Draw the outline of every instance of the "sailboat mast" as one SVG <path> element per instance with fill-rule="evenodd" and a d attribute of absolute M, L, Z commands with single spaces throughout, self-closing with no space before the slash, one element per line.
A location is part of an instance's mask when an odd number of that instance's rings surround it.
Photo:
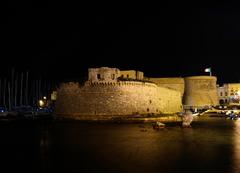
<path fill-rule="evenodd" d="M 18 74 L 16 74 L 15 83 L 15 91 L 14 95 L 15 93 L 14 98 L 14 104 L 16 108 L 17 105 L 17 101 L 18 87 Z"/>
<path fill-rule="evenodd" d="M 25 94 L 25 104 L 28 105 L 28 70 L 26 73 L 26 81 Z"/>
<path fill-rule="evenodd" d="M 3 91 L 3 104 L 6 109 L 6 78 L 4 78 Z"/>
<path fill-rule="evenodd" d="M 14 74 L 15 70 L 16 69 L 12 68 L 11 73 L 11 81 L 10 85 L 11 89 L 10 87 L 10 92 L 11 96 L 10 94 L 11 100 L 11 107 L 13 105 L 12 100 L 13 102 L 14 90 Z"/>
<path fill-rule="evenodd" d="M 2 105 L 2 81 L 0 77 L 0 105 Z"/>
<path fill-rule="evenodd" d="M 36 86 L 35 84 L 36 94 L 36 103 L 37 103 L 39 99 L 39 96 L 38 89 L 39 91 L 38 86 L 38 80 L 36 80 Z"/>
<path fill-rule="evenodd" d="M 35 80 L 32 80 L 31 84 L 32 82 L 31 91 L 31 95 L 30 100 L 31 98 L 31 103 L 34 107 L 35 105 L 35 99 L 36 101 L 35 97 L 36 99 L 35 86 Z"/>
<path fill-rule="evenodd" d="M 23 73 L 21 73 L 21 77 L 20 88 L 20 106 L 22 106 L 23 102 L 22 103 L 23 99 L 22 101 L 23 97 L 22 99 L 23 93 Z"/>
<path fill-rule="evenodd" d="M 10 83 L 11 82 L 8 82 L 8 107 L 9 109 L 7 110 L 11 111 L 11 93 L 10 86 L 11 88 Z"/>
<path fill-rule="evenodd" d="M 41 88 L 42 83 L 41 85 L 41 78 L 40 76 L 39 85 L 39 99 L 43 98 L 42 97 Z"/>

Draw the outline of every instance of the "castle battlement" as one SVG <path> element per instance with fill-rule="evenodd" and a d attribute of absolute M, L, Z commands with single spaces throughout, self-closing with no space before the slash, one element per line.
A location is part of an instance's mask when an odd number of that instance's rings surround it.
<path fill-rule="evenodd" d="M 123 86 L 128 85 L 143 86 L 147 86 L 156 87 L 158 86 L 154 83 L 141 81 L 125 81 L 109 82 L 100 81 L 98 82 L 93 82 L 87 81 L 86 83 L 85 81 L 85 86 Z"/>

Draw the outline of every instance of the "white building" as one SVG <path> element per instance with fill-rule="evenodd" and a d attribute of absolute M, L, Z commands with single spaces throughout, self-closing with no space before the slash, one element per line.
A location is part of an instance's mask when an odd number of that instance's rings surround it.
<path fill-rule="evenodd" d="M 218 92 L 219 100 L 220 104 L 223 104 L 240 103 L 240 83 L 227 83 L 229 84 L 224 84 L 224 85 L 220 87 L 221 86 L 216 87 L 218 88 Z"/>

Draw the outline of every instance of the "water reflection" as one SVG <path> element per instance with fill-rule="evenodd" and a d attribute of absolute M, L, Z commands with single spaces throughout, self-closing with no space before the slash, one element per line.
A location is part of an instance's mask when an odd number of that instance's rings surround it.
<path fill-rule="evenodd" d="M 65 172 L 71 170 L 85 172 L 162 172 L 166 173 L 183 172 L 188 173 L 192 172 L 199 173 L 216 172 L 220 173 L 231 172 L 232 166 L 232 135 L 233 130 L 231 121 L 227 122 L 223 120 L 219 121 L 207 121 L 193 124 L 191 128 L 181 128 L 181 124 L 170 126 L 163 130 L 157 131 L 152 129 L 152 126 L 147 125 L 144 129 L 135 124 L 83 124 L 79 123 L 67 124 L 57 124 L 54 128 L 51 141 L 53 141 L 51 151 L 55 150 L 52 167 L 60 172 Z"/>
<path fill-rule="evenodd" d="M 235 124 L 234 129 L 234 133 L 233 137 L 234 145 L 234 152 L 233 150 L 234 155 L 233 159 L 234 167 L 233 165 L 234 169 L 234 173 L 239 173 L 240 169 L 240 121 L 239 119 L 235 121 L 234 126 Z"/>
<path fill-rule="evenodd" d="M 238 173 L 240 169 L 240 121 L 235 121 L 217 118 L 219 119 L 213 119 L 201 120 L 192 122 L 192 128 L 181 128 L 181 123 L 177 124 L 166 124 L 165 130 L 154 130 L 151 124 L 146 124 L 142 125 L 136 124 L 91 123 L 69 122 L 39 122 L 39 121 L 10 124 L 0 124 L 0 146 L 4 149 L 1 153 L 2 165 L 11 172 L 14 164 L 18 168 L 18 172 L 98 172 L 112 172 L 116 173 L 129 172 L 154 172 L 175 173 L 179 172 L 188 173 L 210 173 L 214 172 L 221 173 Z"/>
<path fill-rule="evenodd" d="M 38 136 L 40 136 L 39 143 L 40 159 L 40 164 L 41 172 L 48 172 L 46 171 L 50 168 L 49 159 L 50 161 L 49 156 L 49 145 L 50 147 L 49 142 L 49 122 L 41 122 L 40 125 L 40 132 L 39 130 L 40 135 Z"/>

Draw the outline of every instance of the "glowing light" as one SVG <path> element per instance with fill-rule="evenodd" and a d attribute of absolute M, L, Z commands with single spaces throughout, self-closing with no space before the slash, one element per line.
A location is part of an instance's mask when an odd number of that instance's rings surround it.
<path fill-rule="evenodd" d="M 235 123 L 235 125 L 233 137 L 234 151 L 234 155 L 233 155 L 234 157 L 233 162 L 235 168 L 236 166 L 236 172 L 238 172 L 240 168 L 240 164 L 239 166 L 240 160 L 240 121 L 235 121 L 234 125 Z"/>
<path fill-rule="evenodd" d="M 43 107 L 45 103 L 44 102 L 43 100 L 39 100 L 39 106 L 42 107 Z"/>
<path fill-rule="evenodd" d="M 211 68 L 207 68 L 203 71 L 207 72 L 211 72 Z"/>
<path fill-rule="evenodd" d="M 42 98 L 46 100 L 46 96 L 45 96 Z"/>

